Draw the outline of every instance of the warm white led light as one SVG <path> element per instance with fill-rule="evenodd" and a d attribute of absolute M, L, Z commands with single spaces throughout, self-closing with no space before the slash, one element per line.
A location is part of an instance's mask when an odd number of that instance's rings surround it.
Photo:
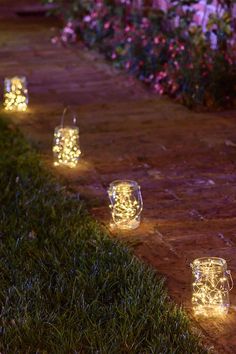
<path fill-rule="evenodd" d="M 108 194 L 111 202 L 110 207 L 112 211 L 112 216 L 115 226 L 121 229 L 134 229 L 138 227 L 140 223 L 140 216 L 143 206 L 142 198 L 140 188 L 138 184 L 134 181 L 124 180 L 118 180 L 111 183 L 108 190 Z"/>
<path fill-rule="evenodd" d="M 11 78 L 5 78 L 4 83 L 4 104 L 5 110 L 12 111 L 26 111 L 28 103 L 28 97 L 27 82 L 25 77 L 13 77 Z"/>
<path fill-rule="evenodd" d="M 230 271 L 227 268 L 227 264 L 225 260 L 221 258 L 213 257 L 208 258 L 204 257 L 204 258 L 195 259 L 191 265 L 194 279 L 192 285 L 193 289 L 192 298 L 192 302 L 193 308 L 195 315 L 200 315 L 209 317 L 223 315 L 227 314 L 230 305 L 229 300 L 229 292 L 233 286 L 233 282 Z M 231 286 L 229 283 L 229 278 L 231 281 Z"/>

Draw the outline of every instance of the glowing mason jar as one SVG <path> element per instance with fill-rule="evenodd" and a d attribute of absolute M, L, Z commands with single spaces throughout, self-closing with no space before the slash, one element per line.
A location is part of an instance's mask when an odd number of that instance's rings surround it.
<path fill-rule="evenodd" d="M 12 111 L 26 111 L 28 103 L 28 95 L 27 82 L 25 77 L 13 77 L 11 78 L 5 78 L 4 83 L 4 104 L 5 110 Z"/>
<path fill-rule="evenodd" d="M 54 142 L 53 147 L 54 161 L 54 165 L 57 166 L 62 165 L 67 166 L 72 168 L 75 167 L 78 163 L 81 152 L 79 142 L 79 129 L 76 125 L 76 120 L 77 120 L 76 116 L 72 110 L 73 116 L 73 125 L 69 126 L 64 126 L 64 117 L 68 109 L 66 108 L 63 113 L 61 125 L 55 128 L 54 133 Z"/>
<path fill-rule="evenodd" d="M 233 281 L 231 276 L 231 272 L 227 268 L 227 264 L 225 260 L 221 258 L 213 257 L 209 258 L 205 257 L 196 259 L 195 259 L 191 265 L 194 280 L 193 281 L 192 304 L 195 315 L 201 315 L 211 317 L 227 314 L 230 305 L 229 298 L 229 292 L 233 287 Z M 230 279 L 231 285 L 229 282 Z"/>
<path fill-rule="evenodd" d="M 110 184 L 108 191 L 109 198 L 111 203 L 110 207 L 112 211 L 112 216 L 115 226 L 121 229 L 134 229 L 138 227 L 140 223 L 140 216 L 143 206 L 142 198 L 141 194 L 140 187 L 135 181 L 125 180 L 116 180 Z"/>

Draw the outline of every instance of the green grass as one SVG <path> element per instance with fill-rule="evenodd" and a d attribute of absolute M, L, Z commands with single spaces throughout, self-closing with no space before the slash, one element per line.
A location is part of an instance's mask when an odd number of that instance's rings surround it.
<path fill-rule="evenodd" d="M 0 303 L 1 309 L 0 326 L 0 353 L 48 353 L 53 354 L 68 353 L 99 353 L 110 354 L 114 353 L 167 354 L 177 353 L 182 354 L 207 353 L 199 344 L 199 338 L 190 333 L 188 320 L 182 311 L 173 305 L 169 300 L 162 280 L 158 279 L 152 270 L 140 262 L 121 244 L 110 239 L 103 229 L 89 216 L 81 201 L 66 192 L 51 175 L 44 170 L 36 153 L 29 146 L 18 131 L 4 123 L 3 116 L 0 120 L 0 181 L 1 185 L 0 202 L 1 206 L 0 225 Z"/>

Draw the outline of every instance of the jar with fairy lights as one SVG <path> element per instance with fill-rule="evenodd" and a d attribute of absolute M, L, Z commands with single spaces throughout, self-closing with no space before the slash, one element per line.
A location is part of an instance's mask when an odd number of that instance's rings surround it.
<path fill-rule="evenodd" d="M 140 223 L 140 216 L 143 208 L 143 204 L 141 192 L 140 187 L 137 182 L 129 180 L 116 180 L 111 183 L 108 189 L 108 196 L 109 194 L 111 212 L 113 221 L 112 226 L 115 226 L 120 229 L 134 229 L 138 227 Z"/>
<path fill-rule="evenodd" d="M 54 157 L 54 166 L 66 166 L 72 168 L 76 167 L 78 163 L 81 153 L 79 141 L 79 128 L 77 125 L 77 116 L 74 111 L 73 112 L 68 106 L 64 111 L 61 120 L 61 124 L 55 128 L 54 133 L 53 153 Z M 69 119 L 70 116 L 71 121 L 71 125 L 64 125 L 65 118 Z"/>
<path fill-rule="evenodd" d="M 203 316 L 212 317 L 226 315 L 228 312 L 230 304 L 229 299 L 229 292 L 233 287 L 233 281 L 230 270 L 227 270 L 227 264 L 224 259 L 216 257 L 205 257 L 201 258 L 195 259 L 191 265 L 193 277 L 192 292 L 192 303 L 194 314 L 198 316 Z"/>
<path fill-rule="evenodd" d="M 20 77 L 16 76 L 9 78 L 5 78 L 4 83 L 4 102 L 3 102 L 5 110 L 10 111 L 26 111 L 28 104 L 28 95 L 27 82 L 26 77 Z"/>

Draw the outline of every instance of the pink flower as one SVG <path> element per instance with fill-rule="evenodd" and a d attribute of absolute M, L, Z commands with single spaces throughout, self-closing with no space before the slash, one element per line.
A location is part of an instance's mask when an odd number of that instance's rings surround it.
<path fill-rule="evenodd" d="M 167 77 L 167 73 L 163 71 L 161 71 L 156 75 L 156 79 L 159 81 Z"/>
<path fill-rule="evenodd" d="M 130 61 L 129 61 L 125 63 L 125 68 L 128 70 L 129 69 L 131 65 Z"/>
<path fill-rule="evenodd" d="M 180 66 L 178 62 L 176 61 L 174 61 L 174 64 L 177 70 L 178 69 L 179 71 L 180 67 Z"/>
<path fill-rule="evenodd" d="M 168 1 L 166 0 L 153 0 L 153 7 L 156 8 L 161 9 L 163 11 L 167 11 L 168 9 Z"/>
<path fill-rule="evenodd" d="M 51 40 L 52 44 L 57 44 L 59 41 L 59 37 L 57 36 L 53 37 Z"/>
<path fill-rule="evenodd" d="M 96 12 L 92 12 L 91 15 L 92 18 L 96 18 L 98 15 L 98 13 Z"/>
<path fill-rule="evenodd" d="M 70 20 L 66 25 L 62 31 L 61 36 L 61 41 L 65 43 L 72 43 L 76 41 L 77 36 L 72 22 Z"/>
<path fill-rule="evenodd" d="M 110 25 L 109 21 L 108 23 L 107 21 L 104 25 L 104 29 L 109 29 Z"/>
<path fill-rule="evenodd" d="M 145 17 L 143 17 L 142 20 L 141 28 L 146 29 L 149 27 L 149 19 Z"/>
<path fill-rule="evenodd" d="M 91 16 L 88 15 L 84 17 L 83 20 L 85 23 L 89 23 L 91 20 Z"/>
<path fill-rule="evenodd" d="M 171 93 L 175 93 L 177 90 L 179 86 L 177 85 L 179 84 L 173 83 L 171 90 Z"/>
<path fill-rule="evenodd" d="M 164 89 L 162 87 L 159 83 L 157 83 L 154 85 L 154 89 L 161 95 L 164 93 Z"/>

